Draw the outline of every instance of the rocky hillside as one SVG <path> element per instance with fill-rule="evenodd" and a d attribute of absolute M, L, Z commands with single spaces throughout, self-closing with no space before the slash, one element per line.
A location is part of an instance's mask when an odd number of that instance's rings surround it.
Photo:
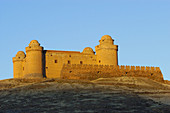
<path fill-rule="evenodd" d="M 0 81 L 0 113 L 37 113 L 42 112 L 55 113 L 62 112 L 60 113 L 66 112 L 70 113 L 77 112 L 100 112 L 126 113 L 170 113 L 170 85 L 161 83 L 151 80 L 145 78 L 117 77 L 113 78 L 102 78 L 92 81 L 69 80 L 53 79 L 9 79 Z"/>

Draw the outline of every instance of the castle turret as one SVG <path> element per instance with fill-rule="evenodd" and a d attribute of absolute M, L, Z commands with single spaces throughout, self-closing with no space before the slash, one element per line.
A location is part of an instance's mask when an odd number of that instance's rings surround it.
<path fill-rule="evenodd" d="M 24 77 L 29 78 L 43 78 L 43 67 L 42 60 L 42 56 L 43 46 L 42 48 L 37 40 L 32 40 L 29 45 L 29 46 L 25 48 L 26 50 L 26 70 L 27 70 L 24 76 Z"/>
<path fill-rule="evenodd" d="M 97 64 L 106 65 L 113 65 L 117 66 L 118 64 L 118 57 L 117 53 L 118 49 L 118 45 L 114 45 L 114 40 L 110 37 L 112 36 L 106 35 L 104 35 L 101 39 L 100 41 L 99 39 L 100 44 L 95 47 L 96 54 L 97 58 Z"/>
<path fill-rule="evenodd" d="M 13 57 L 13 74 L 14 78 L 22 78 L 23 77 L 24 69 L 24 64 L 23 66 L 24 63 L 23 62 L 25 58 L 25 53 L 23 51 L 19 51 L 16 55 L 17 56 Z"/>

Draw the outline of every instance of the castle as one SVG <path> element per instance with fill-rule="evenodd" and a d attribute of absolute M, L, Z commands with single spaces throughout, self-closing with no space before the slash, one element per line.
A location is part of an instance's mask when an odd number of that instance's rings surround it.
<path fill-rule="evenodd" d="M 147 78 L 162 82 L 163 80 L 163 76 L 159 67 L 155 67 L 133 66 L 119 66 L 118 63 L 118 45 L 114 45 L 114 40 L 108 35 L 104 35 L 99 41 L 99 45 L 95 46 L 95 53 L 92 48 L 88 47 L 87 47 L 82 51 L 84 52 L 72 51 L 68 51 L 48 50 L 44 50 L 37 40 L 32 40 L 29 45 L 29 46 L 25 48 L 26 52 L 26 55 L 23 51 L 19 51 L 13 59 L 13 72 L 14 78 L 51 78 L 74 79 L 86 79 L 91 80 L 103 77 L 109 77 L 126 76 L 147 77 Z"/>

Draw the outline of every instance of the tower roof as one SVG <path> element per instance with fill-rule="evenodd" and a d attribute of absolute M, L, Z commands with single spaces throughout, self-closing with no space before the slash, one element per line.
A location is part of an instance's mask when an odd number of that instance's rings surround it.
<path fill-rule="evenodd" d="M 103 35 L 105 36 L 102 36 L 101 40 L 113 40 L 111 36 L 107 35 Z"/>
<path fill-rule="evenodd" d="M 18 51 L 16 55 L 17 60 L 18 59 L 22 59 L 21 60 L 25 58 L 26 56 L 24 52 L 22 51 Z"/>
<path fill-rule="evenodd" d="M 24 55 L 26 54 L 22 51 L 18 51 L 17 54 L 18 55 Z"/>
<path fill-rule="evenodd" d="M 101 40 L 99 40 L 101 46 L 102 45 L 104 44 L 105 45 L 113 45 L 114 43 L 113 44 L 114 41 L 111 36 L 107 35 L 105 35 L 101 37 Z"/>
<path fill-rule="evenodd" d="M 29 45 L 30 46 L 40 46 L 40 43 L 36 40 L 32 40 Z"/>
<path fill-rule="evenodd" d="M 82 53 L 87 54 L 94 54 L 94 52 L 92 48 L 88 47 L 86 47 L 83 51 Z"/>

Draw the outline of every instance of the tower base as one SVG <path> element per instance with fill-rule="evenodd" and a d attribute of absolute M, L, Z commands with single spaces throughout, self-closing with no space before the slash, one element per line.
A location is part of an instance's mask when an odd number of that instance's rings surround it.
<path fill-rule="evenodd" d="M 43 75 L 39 73 L 30 73 L 32 74 L 28 74 L 24 75 L 24 78 L 36 79 L 40 79 L 43 78 Z"/>

